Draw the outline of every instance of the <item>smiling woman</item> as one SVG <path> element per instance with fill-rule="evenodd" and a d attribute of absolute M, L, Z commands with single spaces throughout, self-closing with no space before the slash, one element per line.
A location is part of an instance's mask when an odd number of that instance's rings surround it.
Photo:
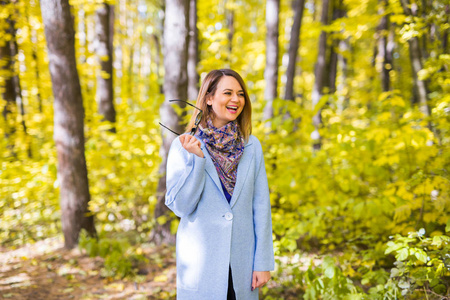
<path fill-rule="evenodd" d="M 212 70 L 206 77 L 201 86 L 196 105 L 203 111 L 203 117 L 195 135 L 185 134 L 174 140 L 170 149 L 167 166 L 167 183 L 166 204 L 175 214 L 181 218 L 177 234 L 177 299 L 241 299 L 250 300 L 258 299 L 258 288 L 264 285 L 270 278 L 270 271 L 274 269 L 271 212 L 267 179 L 261 146 L 257 138 L 251 135 L 251 104 L 243 81 L 239 74 L 231 69 Z M 189 133 L 195 126 L 198 113 L 195 112 L 187 129 Z"/>

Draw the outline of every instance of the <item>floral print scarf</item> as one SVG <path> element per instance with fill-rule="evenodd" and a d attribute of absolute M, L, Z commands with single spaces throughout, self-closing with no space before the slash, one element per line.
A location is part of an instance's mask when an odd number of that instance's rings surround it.
<path fill-rule="evenodd" d="M 200 125 L 196 134 L 205 144 L 215 166 L 220 179 L 228 192 L 232 196 L 236 181 L 238 164 L 244 152 L 244 140 L 236 120 L 231 122 L 220 128 L 214 127 L 212 120 L 208 118 L 206 121 L 207 123 L 207 128 L 204 128 Z"/>

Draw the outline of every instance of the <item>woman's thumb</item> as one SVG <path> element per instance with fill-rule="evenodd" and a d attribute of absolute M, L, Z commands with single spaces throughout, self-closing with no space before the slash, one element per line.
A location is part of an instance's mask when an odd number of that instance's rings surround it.
<path fill-rule="evenodd" d="M 251 289 L 252 291 L 256 288 L 257 284 L 257 278 L 255 272 L 253 272 L 252 281 L 252 287 Z"/>

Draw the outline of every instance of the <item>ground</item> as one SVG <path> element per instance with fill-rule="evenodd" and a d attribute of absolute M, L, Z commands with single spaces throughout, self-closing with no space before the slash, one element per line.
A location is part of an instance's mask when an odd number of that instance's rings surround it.
<path fill-rule="evenodd" d="M 63 249 L 63 242 L 61 238 L 51 238 L 13 250 L 0 247 L 0 299 L 43 299 L 47 300 L 58 299 L 130 299 L 134 300 L 143 299 L 175 299 L 176 283 L 176 275 L 174 247 L 157 247 L 153 245 L 142 245 L 143 254 L 148 258 L 149 262 L 140 267 L 140 273 L 144 273 L 138 281 L 103 278 L 100 271 L 104 262 L 98 257 L 89 257 L 78 249 L 70 251 Z"/>
<path fill-rule="evenodd" d="M 99 257 L 89 257 L 84 251 L 78 248 L 71 250 L 64 249 L 62 236 L 47 239 L 15 249 L 0 247 L 0 299 L 36 300 L 95 299 L 159 300 L 164 299 L 174 300 L 176 296 L 175 246 L 156 246 L 152 244 L 141 244 L 139 247 L 147 261 L 138 266 L 140 275 L 134 280 L 104 277 L 101 271 L 104 265 L 103 259 Z M 298 286 L 290 284 L 291 280 L 288 276 L 283 276 L 283 280 L 273 278 L 267 285 L 264 292 L 260 291 L 260 300 L 266 300 L 281 299 L 286 300 L 301 299 L 301 293 Z M 282 258 L 278 257 L 281 261 L 287 257 Z"/>

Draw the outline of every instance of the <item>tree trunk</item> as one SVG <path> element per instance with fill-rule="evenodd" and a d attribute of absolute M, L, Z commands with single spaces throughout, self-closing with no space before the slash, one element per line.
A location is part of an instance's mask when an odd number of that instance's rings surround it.
<path fill-rule="evenodd" d="M 450 28 L 446 28 L 448 29 L 445 29 L 442 35 L 442 46 L 443 52 L 441 53 L 449 53 L 450 49 L 449 48 L 449 36 Z M 447 16 L 447 23 L 450 23 L 450 5 L 446 5 L 445 10 L 445 12 Z M 447 70 L 448 72 L 448 69 Z"/>
<path fill-rule="evenodd" d="M 226 11 L 226 19 L 228 30 L 228 52 L 228 59 L 231 69 L 232 59 L 232 51 L 233 49 L 232 44 L 234 33 L 234 10 L 232 9 Z"/>
<path fill-rule="evenodd" d="M 4 38 L 0 39 L 0 69 L 3 79 L 3 83 L 0 87 L 2 91 L 2 98 L 5 102 L 2 112 L 3 117 L 5 121 L 5 131 L 4 131 L 7 144 L 11 156 L 16 156 L 15 147 L 15 142 L 13 136 L 16 131 L 16 124 L 17 110 L 16 101 L 17 97 L 14 79 L 15 75 L 14 66 L 14 59 L 12 51 L 12 37 L 14 33 L 10 25 L 11 16 L 9 15 L 6 23 L 9 27 L 4 28 L 3 37 L 12 36 L 8 39 Z M 13 5 L 8 1 L 0 1 L 0 6 Z M 5 11 L 9 11 L 6 8 Z"/>
<path fill-rule="evenodd" d="M 14 87 L 15 91 L 16 101 L 19 107 L 21 119 L 21 123 L 23 131 L 28 140 L 27 145 L 27 153 L 28 157 L 32 158 L 32 151 L 31 147 L 28 133 L 25 118 L 25 107 L 22 96 L 22 92 L 20 80 L 19 75 L 19 69 L 16 65 L 16 60 L 19 52 L 19 48 L 17 42 L 17 31 L 15 27 L 15 21 L 12 17 L 9 21 L 11 34 L 11 44 L 10 42 L 11 50 L 11 60 L 12 64 L 11 69 L 13 72 L 13 79 Z"/>
<path fill-rule="evenodd" d="M 408 40 L 410 57 L 412 67 L 413 79 L 415 84 L 421 112 L 427 117 L 431 116 L 430 115 L 430 109 L 428 103 L 428 90 L 427 85 L 425 81 L 418 78 L 418 72 L 423 69 L 422 59 L 422 55 L 420 47 L 420 43 L 418 37 L 413 37 Z M 409 7 L 409 0 L 401 0 L 401 2 L 405 15 L 410 16 L 414 16 L 418 11 L 412 11 Z"/>
<path fill-rule="evenodd" d="M 159 92 L 162 94 L 164 93 L 163 86 L 162 81 L 163 83 L 163 79 L 160 71 L 161 69 L 161 49 L 160 40 L 156 34 L 152 34 L 152 36 L 155 46 L 155 58 L 156 70 L 157 80 L 159 88 Z"/>
<path fill-rule="evenodd" d="M 344 90 L 347 85 L 348 71 L 348 60 L 344 55 L 340 54 L 338 56 L 338 63 L 341 69 L 342 77 L 338 86 L 337 85 L 338 96 L 338 111 L 340 115 L 349 105 L 349 101 L 348 92 L 344 94 Z M 347 53 L 350 49 L 349 43 L 348 39 L 340 40 L 339 45 L 340 53 Z"/>
<path fill-rule="evenodd" d="M 198 58 L 198 39 L 197 16 L 197 0 L 190 0 L 189 17 L 189 33 L 188 56 L 187 70 L 188 74 L 188 100 L 196 100 L 198 95 L 198 90 L 199 78 L 197 70 Z"/>
<path fill-rule="evenodd" d="M 380 74 L 381 83 L 383 92 L 391 91 L 390 80 L 390 75 L 389 73 L 392 68 L 392 58 L 391 53 L 388 46 L 389 22 L 389 17 L 386 13 L 387 4 L 387 0 L 379 0 L 379 7 L 378 12 L 382 17 L 379 25 L 377 29 L 378 33 L 377 32 L 378 41 L 377 46 L 378 54 L 376 60 L 377 65 L 376 68 Z"/>
<path fill-rule="evenodd" d="M 112 41 L 113 33 L 111 29 L 111 5 L 102 2 L 96 12 L 95 24 L 96 40 L 96 55 L 101 67 L 100 72 L 97 77 L 97 82 L 96 97 L 99 113 L 104 117 L 102 118 L 114 124 L 116 120 L 116 112 L 114 107 L 113 82 L 113 56 Z M 115 132 L 114 126 L 111 131 Z"/>
<path fill-rule="evenodd" d="M 19 75 L 18 74 L 18 67 L 16 67 L 16 58 L 18 54 L 18 46 L 16 36 L 15 22 L 13 18 L 10 18 L 8 22 L 10 27 L 11 39 L 10 43 L 11 53 L 11 70 L 13 73 L 13 81 L 16 99 L 15 100 L 19 107 L 21 118 L 21 122 L 25 135 L 27 132 L 27 128 L 25 122 L 25 110 L 22 97 L 22 93 Z"/>
<path fill-rule="evenodd" d="M 335 50 L 339 45 L 339 40 L 334 39 L 331 44 L 329 58 L 327 66 L 328 79 L 327 83 L 328 89 L 328 94 L 334 94 L 336 91 L 336 82 L 338 62 L 338 54 Z"/>
<path fill-rule="evenodd" d="M 37 93 L 36 95 L 38 102 L 38 108 L 40 113 L 43 113 L 43 107 L 41 93 L 40 77 L 39 62 L 37 52 L 37 44 L 38 38 L 36 30 L 30 24 L 28 8 L 28 6 L 25 6 L 25 14 L 27 22 L 28 29 L 30 33 L 30 37 L 32 42 L 32 58 L 35 64 L 35 68 L 34 70 Z"/>
<path fill-rule="evenodd" d="M 267 0 L 266 5 L 266 26 L 267 30 L 266 39 L 266 65 L 264 75 L 266 86 L 264 96 L 266 103 L 263 117 L 266 121 L 274 116 L 273 108 L 273 101 L 277 96 L 278 70 L 278 65 L 279 49 L 278 45 L 279 25 L 279 16 L 280 0 Z"/>
<path fill-rule="evenodd" d="M 0 41 L 0 59 L 3 63 L 1 65 L 0 63 L 3 80 L 2 93 L 2 97 L 6 102 L 2 113 L 7 125 L 11 118 L 7 117 L 15 110 L 16 102 L 16 91 L 14 83 L 14 70 L 13 55 L 11 49 L 11 39 L 2 38 Z M 12 36 L 11 28 L 9 25 L 5 30 L 3 37 Z M 9 124 L 12 126 L 5 131 L 8 136 L 14 128 L 13 124 Z M 7 1 L 0 1 L 0 5 L 3 6 L 12 5 Z M 11 16 L 8 16 L 7 19 L 9 20 Z"/>
<path fill-rule="evenodd" d="M 74 248 L 77 244 L 80 230 L 85 229 L 92 235 L 96 234 L 93 217 L 89 215 L 88 204 L 90 198 L 84 149 L 84 139 L 83 124 L 84 112 L 80 84 L 75 60 L 73 19 L 70 13 L 70 6 L 67 0 L 41 0 L 41 9 L 48 49 L 49 63 L 54 99 L 54 137 L 57 151 L 58 167 L 58 179 L 60 186 L 60 195 L 62 227 L 65 240 L 65 247 L 69 249 Z"/>
<path fill-rule="evenodd" d="M 326 32 L 322 30 L 319 39 L 319 50 L 317 60 L 315 67 L 315 80 L 312 93 L 312 103 L 314 108 L 318 104 L 323 94 L 324 80 L 326 77 L 327 64 L 326 63 L 327 41 L 327 36 Z M 313 140 L 315 140 L 314 147 L 316 149 L 321 149 L 321 138 L 318 130 L 322 123 L 321 113 L 321 109 L 319 109 L 316 114 L 313 118 L 313 123 L 315 130 L 312 135 Z M 323 0 L 323 3 L 321 17 L 321 24 L 326 26 L 328 22 L 329 0 Z"/>
<path fill-rule="evenodd" d="M 329 58 L 327 66 L 328 78 L 327 85 L 329 89 L 328 93 L 333 95 L 336 91 L 336 81 L 338 66 L 338 54 L 336 50 L 339 46 L 339 39 L 334 38 L 331 45 L 330 50 Z M 345 16 L 345 9 L 344 11 L 342 0 L 334 0 L 332 4 L 332 22 L 340 18 Z"/>
<path fill-rule="evenodd" d="M 428 6 L 427 0 L 422 0 L 421 15 L 421 17 L 425 24 L 425 28 L 424 29 L 425 33 L 422 38 L 421 41 L 422 42 L 421 47 L 422 59 L 425 60 L 429 58 L 428 47 L 428 38 L 431 38 L 430 32 L 431 30 L 430 22 L 429 24 L 426 19 L 430 12 L 428 11 L 430 10 Z"/>
<path fill-rule="evenodd" d="M 293 25 L 291 29 L 290 38 L 289 48 L 288 53 L 289 57 L 287 69 L 286 74 L 286 87 L 284 99 L 287 100 L 295 100 L 294 91 L 294 85 L 295 71 L 297 59 L 298 50 L 300 46 L 300 36 L 302 20 L 304 9 L 305 0 L 293 0 L 292 5 L 294 12 L 294 18 Z"/>
<path fill-rule="evenodd" d="M 181 123 L 181 118 L 175 112 L 168 100 L 175 99 L 187 100 L 187 67 L 188 45 L 188 34 L 189 0 L 167 0 L 165 10 L 164 35 L 164 66 L 165 70 L 164 87 L 165 100 L 160 109 L 161 122 L 168 127 L 177 132 L 184 132 L 184 127 Z M 161 226 L 158 222 L 153 234 L 153 240 L 158 244 L 165 242 L 174 242 L 174 237 L 170 232 L 170 216 L 169 211 L 165 205 L 166 177 L 166 169 L 167 157 L 170 146 L 175 137 L 174 134 L 162 128 L 162 146 L 160 149 L 160 153 L 162 160 L 159 171 L 160 178 L 157 189 L 157 203 L 155 209 L 155 218 L 166 217 L 166 221 Z"/>

